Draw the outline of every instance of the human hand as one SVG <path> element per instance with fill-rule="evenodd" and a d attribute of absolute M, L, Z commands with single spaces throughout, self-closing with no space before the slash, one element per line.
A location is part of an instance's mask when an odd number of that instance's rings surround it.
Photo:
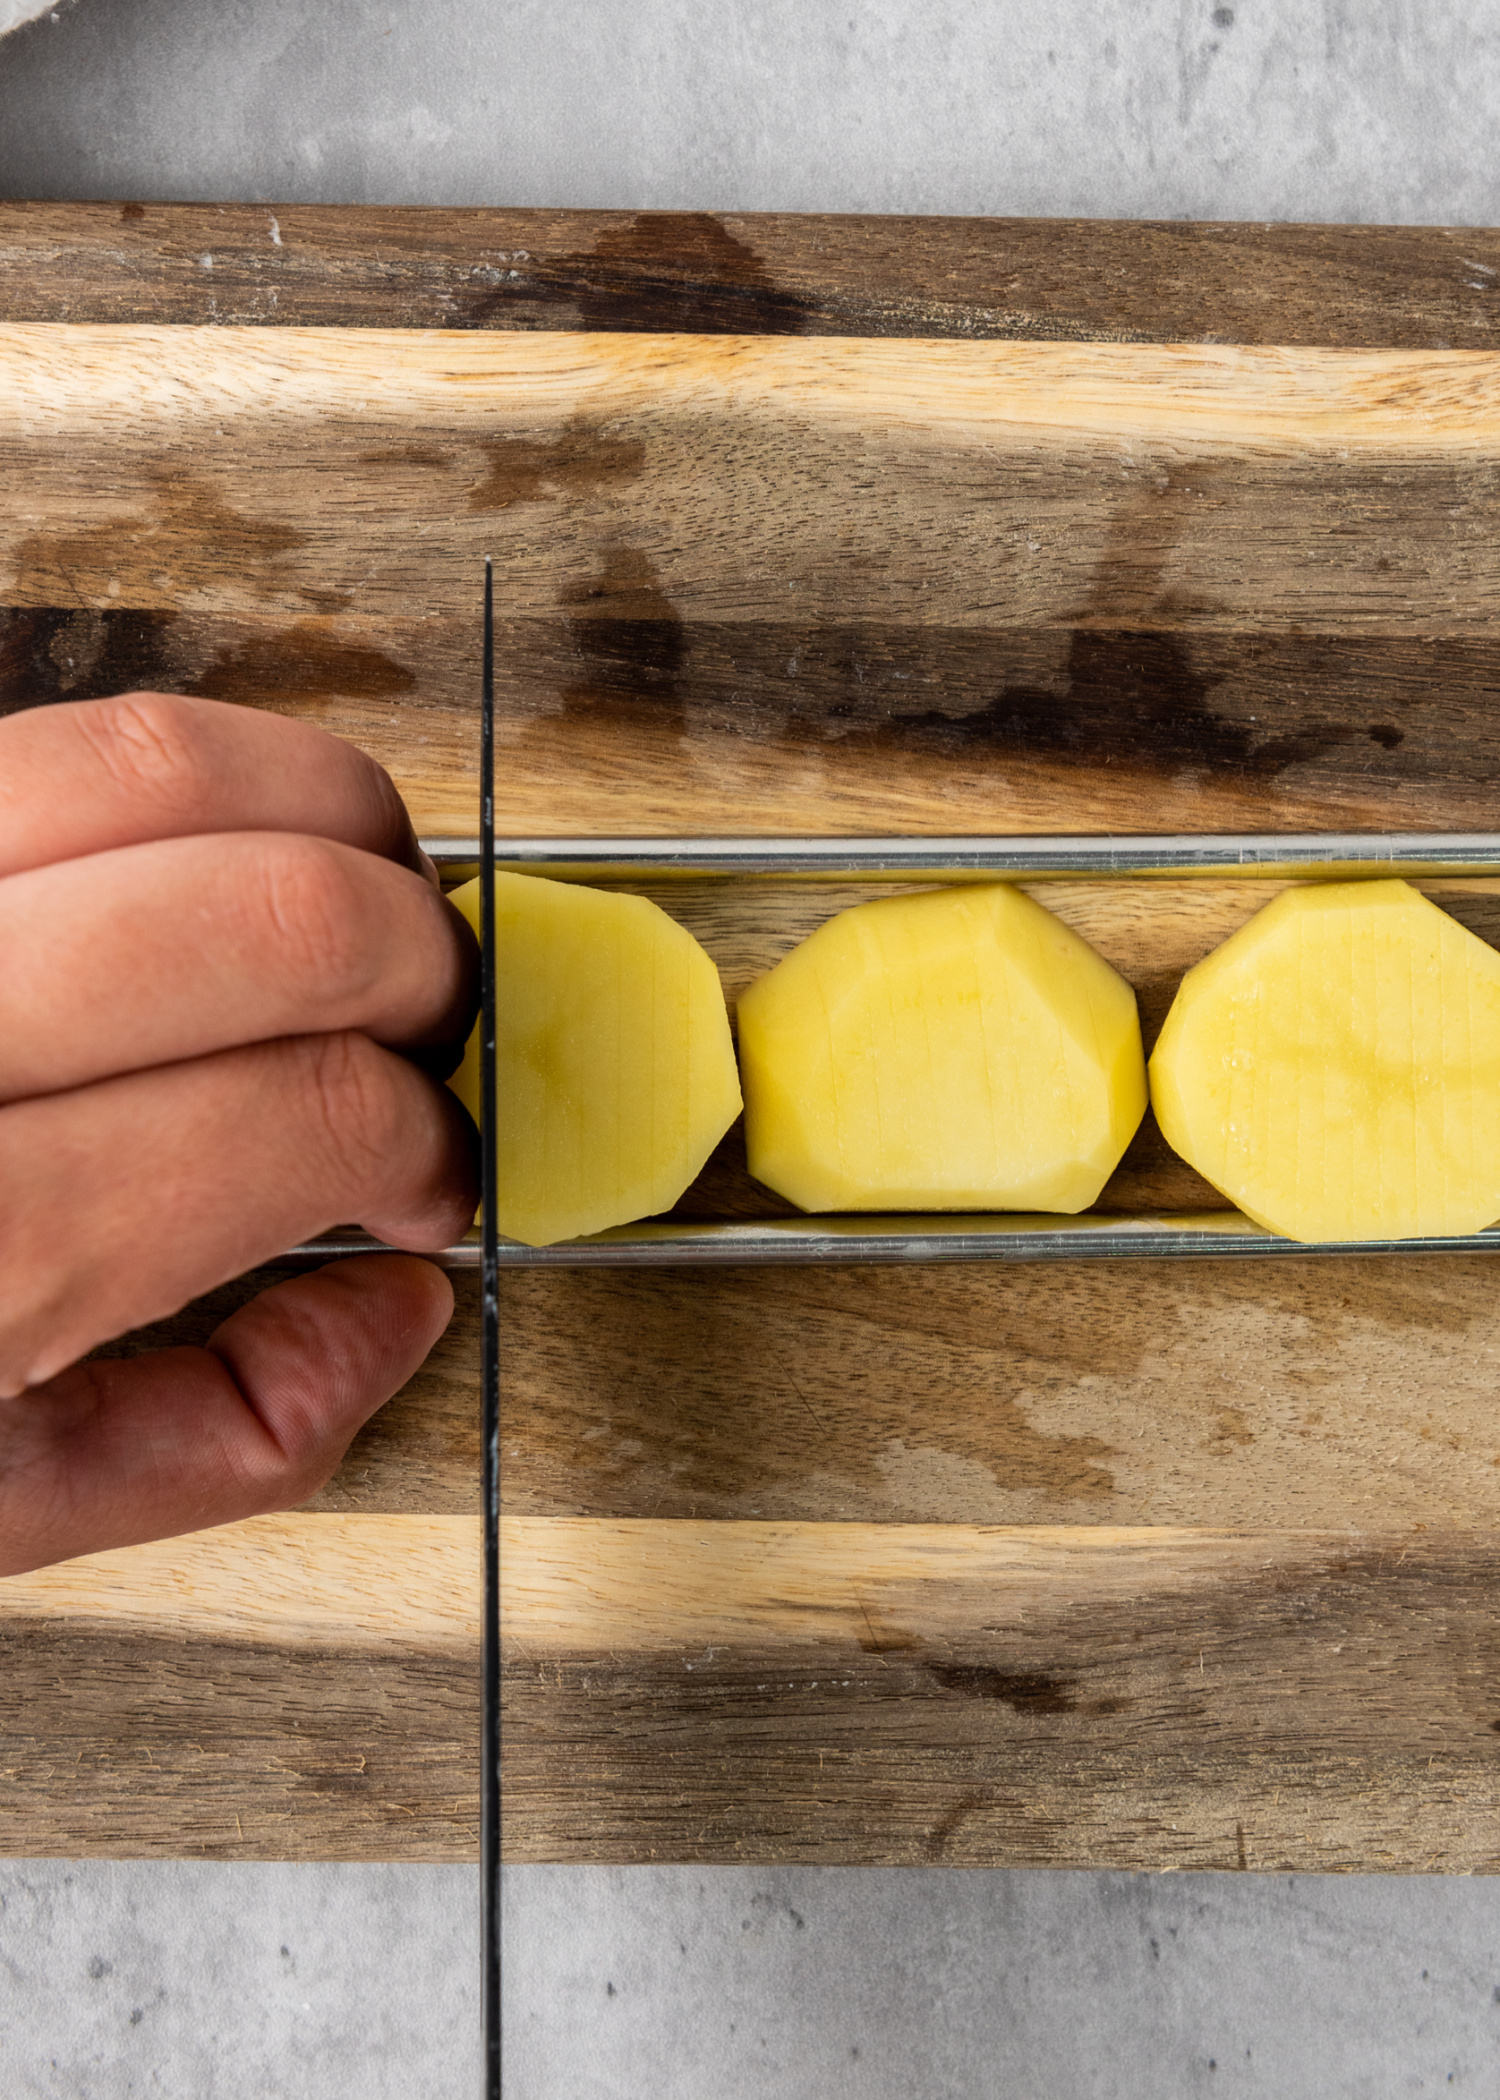
<path fill-rule="evenodd" d="M 398 1052 L 462 1041 L 477 997 L 473 935 L 441 897 L 389 777 L 365 755 L 308 724 L 212 701 L 136 694 L 23 712 L 0 722 L 0 1575 L 291 1505 L 322 1485 L 360 1426 L 417 1368 L 451 1316 L 452 1289 L 435 1266 L 402 1254 L 364 1256 L 277 1284 L 225 1321 L 202 1349 L 170 1349 L 119 1362 L 78 1362 L 95 1345 L 174 1311 L 191 1298 L 335 1224 L 357 1222 L 397 1248 L 436 1249 L 464 1232 L 478 1200 L 473 1128 L 453 1097 Z"/>

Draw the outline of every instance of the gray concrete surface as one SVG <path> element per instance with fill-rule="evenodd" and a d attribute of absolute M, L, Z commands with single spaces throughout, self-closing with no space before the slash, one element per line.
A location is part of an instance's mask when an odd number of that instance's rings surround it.
<path fill-rule="evenodd" d="M 1493 132 L 1500 106 L 1500 10 L 1428 0 L 863 0 L 72 0 L 0 43 L 0 195 L 846 209 L 1485 222 L 1500 220 Z M 1465 1882 L 1022 1874 L 529 1869 L 510 1878 L 507 1928 L 511 2100 L 1137 2100 L 1214 2092 L 1325 2100 L 1500 2089 L 1500 1885 Z M 475 1877 L 459 1869 L 13 1863 L 0 1865 L 0 2100 L 408 2100 L 465 2100 L 477 2083 Z"/>
<path fill-rule="evenodd" d="M 1435 0 L 852 0 L 232 0 L 69 0 L 16 35 L 0 56 L 0 188 L 49 196 L 535 204 L 1478 222 L 1500 219 L 1492 128 L 1500 96 L 1500 9 Z"/>
<path fill-rule="evenodd" d="M 1500 1884 L 1427 1879 L 868 1870 L 630 1869 L 592 1872 L 539 1868 L 518 1877 L 512 1891 L 508 2055 L 513 2100 L 916 2100 L 1184 2100 L 1204 2093 L 1252 2100 L 1389 2100 L 1397 2094 L 1500 2091 Z"/>
<path fill-rule="evenodd" d="M 466 1868 L 310 1867 L 165 1862 L 150 1864 L 0 1862 L 0 2094 L 11 2100 L 117 2100 L 449 2100 L 475 2100 L 479 2087 L 477 1872 Z"/>
<path fill-rule="evenodd" d="M 1500 2084 L 1500 1883 L 1417 1879 L 899 1871 L 527 1868 L 510 1875 L 507 1893 L 507 2091 L 511 2100 L 1184 2100 L 1207 2092 L 1258 2100 L 1364 2100 L 1450 2091 L 1492 2095 Z M 0 2089 L 9 2100 L 125 2100 L 156 2094 L 201 2100 L 466 2100 L 478 2090 L 476 1876 L 470 1869 L 10 1863 L 0 1868 Z"/>

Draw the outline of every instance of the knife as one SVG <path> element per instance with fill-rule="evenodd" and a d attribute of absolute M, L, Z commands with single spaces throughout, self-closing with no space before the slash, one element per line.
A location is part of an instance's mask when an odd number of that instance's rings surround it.
<path fill-rule="evenodd" d="M 481 1771 L 481 1938 L 484 2089 L 487 2100 L 500 2100 L 501 2080 L 499 1470 L 499 1273 L 497 1224 L 496 1009 L 494 901 L 493 596 L 492 561 L 484 564 L 480 763 L 481 989 L 480 1079 L 482 1324 L 481 1355 L 483 1561 Z"/>

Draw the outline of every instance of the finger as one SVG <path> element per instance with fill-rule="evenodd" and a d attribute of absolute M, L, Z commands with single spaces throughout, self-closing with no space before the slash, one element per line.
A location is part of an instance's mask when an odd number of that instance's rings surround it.
<path fill-rule="evenodd" d="M 0 878 L 0 1101 L 76 1087 L 114 1073 L 185 1060 L 244 1043 L 353 1028 L 382 1043 L 415 1046 L 462 1040 L 477 1004 L 478 948 L 468 924 L 430 883 L 385 859 L 327 839 L 265 832 L 160 840 Z"/>
<path fill-rule="evenodd" d="M 346 1260 L 271 1287 L 223 1323 L 204 1348 L 178 1348 L 123 1361 L 82 1363 L 19 1397 L 0 1402 L 0 1576 L 18 1573 L 81 1553 L 138 1543 L 291 1506 L 315 1493 L 333 1472 L 358 1428 L 413 1375 L 448 1323 L 454 1299 L 446 1277 L 433 1265 L 410 1256 L 378 1255 Z"/>
<path fill-rule="evenodd" d="M 396 1247 L 435 1250 L 462 1235 L 477 1203 L 474 1128 L 449 1091 L 356 1032 L 293 1038 L 112 1079 L 0 1109 L 0 1398 L 45 1381 L 104 1340 L 168 1314 L 197 1295 L 339 1222 L 357 1222 Z"/>
<path fill-rule="evenodd" d="M 146 692 L 31 709 L 0 719 L 0 875 L 154 839 L 230 831 L 285 830 L 331 838 L 430 874 L 399 796 L 385 771 L 360 750 L 309 723 L 230 703 Z"/>

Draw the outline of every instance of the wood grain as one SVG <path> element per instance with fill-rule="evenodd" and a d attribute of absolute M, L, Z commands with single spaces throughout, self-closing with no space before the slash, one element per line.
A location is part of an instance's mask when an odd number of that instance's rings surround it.
<path fill-rule="evenodd" d="M 0 1585 L 0 1667 L 5 1688 L 0 1754 L 0 1850 L 114 1857 L 472 1857 L 477 1848 L 477 1519 L 407 1518 L 380 1521 L 324 1517 L 259 1520 L 175 1542 L 94 1557 Z"/>
<path fill-rule="evenodd" d="M 771 832 L 1489 829 L 1500 806 L 1500 642 L 1487 636 L 1361 639 L 1089 630 L 982 634 L 875 624 L 790 627 L 565 618 L 501 623 L 498 821 L 512 833 Z M 44 704 L 142 687 L 192 692 L 304 715 L 362 744 L 394 774 L 427 832 L 471 832 L 477 646 L 471 612 L 384 621 L 314 613 L 288 622 L 164 610 L 0 608 L 0 708 Z"/>
<path fill-rule="evenodd" d="M 45 1614 L 51 1623 L 134 1633 L 175 1631 L 187 1639 L 272 1645 L 328 1642 L 361 1647 L 473 1648 L 478 1624 L 480 1532 L 476 1517 L 409 1516 L 374 1523 L 328 1514 L 260 1517 L 183 1537 L 105 1552 L 7 1579 L 0 1591 L 0 1616 L 12 1621 Z"/>
<path fill-rule="evenodd" d="M 499 822 L 513 832 L 1492 829 L 1500 801 L 1498 233 L 1462 230 L 0 204 L 0 708 L 154 685 L 300 713 L 360 741 L 391 767 L 426 831 L 473 830 L 478 556 L 493 551 L 503 576 Z M 1482 1259 L 515 1276 L 507 1278 L 508 1844 L 516 1857 L 1495 1869 L 1495 1271 Z M 475 1847 L 475 1298 L 467 1281 L 451 1333 L 307 1512 L 0 1587 L 0 1849 L 18 1853 L 461 1859 Z M 1045 895 L 1137 983 L 1150 1033 L 1181 971 L 1271 891 L 1055 887 Z M 735 989 L 850 893 L 674 888 Z M 1204 1200 L 1147 1130 L 1108 1196 L 1124 1206 Z M 249 1277 L 116 1350 L 203 1336 L 262 1280 Z M 688 1203 L 722 1212 L 764 1205 L 730 1143 Z M 1494 894 L 1482 884 L 1441 898 L 1487 938 L 1500 937 Z"/>
<path fill-rule="evenodd" d="M 7 603 L 299 615 L 342 607 L 375 617 L 460 608 L 466 572 L 492 552 L 510 617 L 733 621 L 779 626 L 858 621 L 982 631 L 1049 626 L 1352 634 L 1487 632 L 1500 599 L 1491 539 L 1493 454 L 1500 431 L 1500 364 L 1492 355 L 1160 346 L 803 342 L 737 337 L 474 336 L 455 340 L 391 332 L 13 327 L 0 330 L 4 456 L 13 495 L 0 554 L 0 590 Z"/>
<path fill-rule="evenodd" d="M 517 1859 L 788 1860 L 1495 1871 L 1500 1765 L 1490 1556 L 1461 1542 L 1186 1530 L 511 1521 L 505 1531 L 507 1855 Z M 333 1857 L 383 1857 L 399 1827 L 408 1857 L 469 1858 L 475 1842 L 477 1520 L 298 1518 L 257 1522 L 17 1580 L 0 1589 L 0 1647 L 16 1716 L 3 1744 L 6 1801 L 0 1843 L 24 1830 L 71 1854 L 281 1857 L 310 1825 Z"/>
<path fill-rule="evenodd" d="M 1495 1331 L 1492 1257 L 1252 1264 L 1205 1261 L 992 1269 L 535 1273 L 504 1278 L 506 1503 L 518 1515 L 589 1518 L 1185 1526 L 1462 1535 L 1476 1547 L 1500 1516 L 1500 1340 Z M 478 1497 L 477 1290 L 461 1277 L 456 1322 L 422 1373 L 364 1430 L 312 1509 L 355 1514 L 472 1514 Z M 271 1278 L 263 1273 L 117 1346 L 128 1351 L 204 1339 L 231 1304 Z"/>
<path fill-rule="evenodd" d="M 1488 348 L 1496 341 L 1500 238 L 1493 229 L 830 215 L 44 202 L 0 202 L 0 319 L 27 321 L 672 332 L 818 336 L 1180 341 L 1403 348 Z"/>
<path fill-rule="evenodd" d="M 1484 1548 L 1412 1554 L 1407 1543 L 1282 1542 L 1274 1536 L 974 1533 L 949 1525 L 911 1535 L 797 1528 L 656 1525 L 610 1539 L 605 1576 L 592 1538 L 561 1530 L 551 1540 L 565 1588 L 591 1582 L 582 1622 L 511 1667 L 509 1795 L 515 1856 L 861 1862 L 1395 1869 L 1494 1871 L 1497 1770 L 1491 1559 Z M 682 1600 L 681 1614 L 634 1649 L 636 1586 Z M 770 1628 L 804 1598 L 801 1638 L 788 1642 Z M 549 1752 L 553 1729 L 569 1740 L 566 1762 Z M 547 1835 L 531 1851 L 532 1818 Z"/>
<path fill-rule="evenodd" d="M 1500 369 L 1488 355 L 1043 344 L 783 342 L 740 337 L 448 336 L 338 331 L 11 327 L 0 331 L 0 450 L 11 500 L 0 526 L 0 705 L 27 705 L 143 683 L 298 711 L 356 739 L 387 763 L 427 831 L 471 827 L 476 565 L 490 551 L 502 573 L 500 822 L 521 831 L 1246 829 L 1486 825 L 1500 781 L 1496 452 Z"/>

